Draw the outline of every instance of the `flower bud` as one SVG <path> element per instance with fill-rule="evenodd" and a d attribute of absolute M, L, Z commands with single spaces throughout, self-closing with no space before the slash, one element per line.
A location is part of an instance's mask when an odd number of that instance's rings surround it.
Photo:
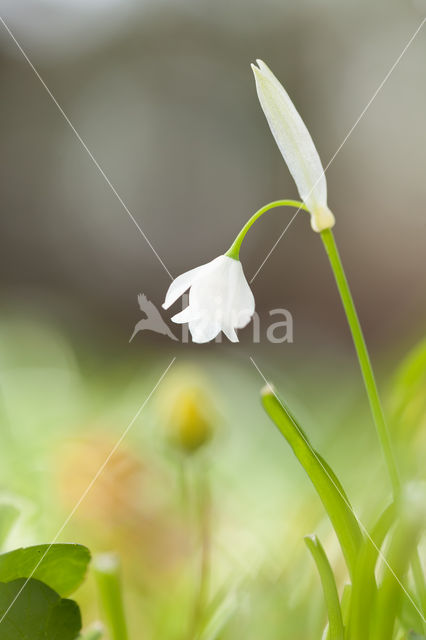
<path fill-rule="evenodd" d="M 177 393 L 171 406 L 171 410 L 167 422 L 167 435 L 171 444 L 188 454 L 192 454 L 209 441 L 213 434 L 213 426 L 208 413 L 207 403 L 201 390 L 195 387 L 188 387 L 182 389 Z"/>
<path fill-rule="evenodd" d="M 327 187 L 325 173 L 319 156 L 310 134 L 302 119 L 284 88 L 272 72 L 263 61 L 257 60 L 257 66 L 252 65 L 255 78 L 258 97 L 271 131 L 296 184 L 300 195 L 311 215 L 311 228 L 318 233 L 335 225 L 335 217 L 327 205 Z"/>

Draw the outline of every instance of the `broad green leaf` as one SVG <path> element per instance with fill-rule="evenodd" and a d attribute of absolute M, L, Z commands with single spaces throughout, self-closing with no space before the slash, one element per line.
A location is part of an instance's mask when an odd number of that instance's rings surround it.
<path fill-rule="evenodd" d="M 49 587 L 38 580 L 30 579 L 28 582 L 23 578 L 6 583 L 0 582 L 0 640 L 76 640 L 81 628 L 81 618 L 79 609 L 75 601 L 63 599 Z"/>
<path fill-rule="evenodd" d="M 351 576 L 355 569 L 357 556 L 363 537 L 356 518 L 346 495 L 338 479 L 327 463 L 313 448 L 306 435 L 289 410 L 276 396 L 269 385 L 262 394 L 262 400 L 264 408 L 292 448 L 296 456 L 308 475 L 318 494 L 328 514 L 340 543 Z"/>
<path fill-rule="evenodd" d="M 88 565 L 90 561 L 90 552 L 86 547 L 76 544 L 57 544 L 51 545 L 46 544 L 17 549 L 0 555 L 0 581 L 9 582 L 18 578 L 27 578 L 31 576 L 45 583 L 62 596 L 67 596 L 74 592 L 84 580 Z"/>
<path fill-rule="evenodd" d="M 370 537 L 366 537 L 360 551 L 353 579 L 353 584 L 350 613 L 348 625 L 350 638 L 368 638 L 372 613 L 377 590 L 375 576 L 375 569 L 379 551 L 390 528 L 395 520 L 395 507 L 392 503 L 381 515 L 372 530 Z"/>
<path fill-rule="evenodd" d="M 326 604 L 327 608 L 329 625 L 327 638 L 330 640 L 344 640 L 344 630 L 341 609 L 336 585 L 334 575 L 325 552 L 317 536 L 305 536 L 305 542 L 314 559 L 320 576 Z"/>

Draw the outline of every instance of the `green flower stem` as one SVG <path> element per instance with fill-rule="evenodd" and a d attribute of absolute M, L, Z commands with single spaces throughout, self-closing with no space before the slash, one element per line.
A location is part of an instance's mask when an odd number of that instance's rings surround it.
<path fill-rule="evenodd" d="M 383 410 L 379 397 L 376 383 L 369 356 L 365 341 L 350 290 L 339 254 L 333 233 L 330 228 L 322 231 L 321 235 L 333 272 L 352 335 L 369 401 L 372 414 L 387 465 L 393 489 L 395 500 L 400 495 L 401 483 L 397 464 Z"/>
<path fill-rule="evenodd" d="M 320 233 L 331 265 L 352 335 L 367 393 L 374 421 L 388 469 L 392 485 L 394 498 L 397 502 L 401 491 L 401 482 L 398 468 L 389 432 L 380 399 L 371 363 L 365 341 L 350 290 L 337 247 L 333 233 L 329 228 Z M 414 580 L 422 609 L 426 612 L 426 595 L 425 580 L 417 548 L 411 561 Z"/>
<path fill-rule="evenodd" d="M 209 597 L 209 588 L 211 568 L 211 536 L 212 530 L 210 486 L 208 472 L 204 470 L 199 470 L 199 474 L 196 480 L 195 510 L 200 548 L 200 566 L 193 612 L 188 636 L 188 640 L 200 637 Z"/>
<path fill-rule="evenodd" d="M 398 469 L 388 429 L 379 397 L 376 383 L 368 352 L 348 283 L 331 229 L 327 229 L 321 232 L 321 237 L 328 255 L 352 335 L 369 401 L 373 417 L 384 455 L 392 484 L 394 497 L 398 498 L 401 488 L 401 483 Z M 282 206 L 289 206 L 308 211 L 307 207 L 301 202 L 287 199 L 274 201 L 259 209 L 248 221 L 244 226 L 225 255 L 238 260 L 241 245 L 247 233 L 256 220 L 271 209 Z"/>
<path fill-rule="evenodd" d="M 239 253 L 242 242 L 247 233 L 256 220 L 269 210 L 277 207 L 286 206 L 297 208 L 298 210 L 302 209 L 308 211 L 307 207 L 301 202 L 287 199 L 285 200 L 280 200 L 271 202 L 258 210 L 247 222 L 242 229 L 225 255 L 239 261 Z"/>
<path fill-rule="evenodd" d="M 358 358 L 372 414 L 390 477 L 395 501 L 398 500 L 401 490 L 401 481 L 391 440 L 380 399 L 369 355 L 349 286 L 335 241 L 333 233 L 330 228 L 321 232 L 321 237 L 329 259 L 344 308 Z M 299 201 L 285 199 L 274 201 L 259 209 L 246 223 L 225 255 L 238 261 L 241 245 L 247 233 L 256 220 L 268 211 L 276 207 L 285 206 L 295 207 L 299 210 L 309 211 L 305 204 Z M 425 599 L 425 581 L 417 549 L 412 560 L 413 574 L 419 596 L 425 610 L 426 606 Z"/>
<path fill-rule="evenodd" d="M 128 634 L 123 602 L 122 591 L 120 576 L 120 565 L 118 557 L 112 553 L 105 553 L 94 556 L 93 566 L 95 577 L 102 606 L 106 619 L 111 640 L 128 640 Z"/>

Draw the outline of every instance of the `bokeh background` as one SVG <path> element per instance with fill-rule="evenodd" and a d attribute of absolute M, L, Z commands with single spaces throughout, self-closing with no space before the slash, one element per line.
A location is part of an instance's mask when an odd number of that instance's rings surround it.
<path fill-rule="evenodd" d="M 182 467 L 191 487 L 207 469 L 213 497 L 213 592 L 221 602 L 222 638 L 277 638 L 285 627 L 297 638 L 318 637 L 325 617 L 318 582 L 301 538 L 314 529 L 321 532 L 344 582 L 343 564 L 320 504 L 294 458 L 261 411 L 257 393 L 264 382 L 249 360 L 250 354 L 266 376 L 274 381 L 367 519 L 387 495 L 388 488 L 346 324 L 323 247 L 301 212 L 254 280 L 253 289 L 261 321 L 262 341 L 253 346 L 250 327 L 241 332 L 241 344 L 189 345 L 145 332 L 128 342 L 140 314 L 136 296 L 141 291 L 159 306 L 171 279 L 35 75 L 3 23 L 0 30 L 2 213 L 0 217 L 0 323 L 1 489 L 20 497 L 25 515 L 10 544 L 49 541 L 173 357 L 178 358 L 89 496 L 60 537 L 88 544 L 94 552 L 115 548 L 123 559 L 129 619 L 136 638 L 182 638 L 196 581 L 199 542 L 182 497 Z M 0 0 L 1 16 L 173 276 L 223 253 L 248 217 L 265 202 L 298 195 L 274 142 L 256 98 L 250 63 L 263 58 L 285 85 L 309 128 L 325 165 L 335 153 L 426 14 L 425 1 L 358 1 L 220 0 Z M 329 204 L 337 217 L 336 234 L 389 411 L 395 408 L 395 369 L 425 331 L 426 86 L 423 80 L 426 55 L 426 31 L 420 31 L 328 169 Z M 208 394 L 215 436 L 207 451 L 184 463 L 166 443 L 174 394 L 186 384 Z M 254 275 L 293 213 L 278 209 L 265 216 L 248 235 L 241 255 L 247 277 Z M 270 346 L 264 338 L 270 308 L 288 308 L 294 320 L 294 342 Z M 87 623 L 99 616 L 92 582 L 80 594 Z M 420 462 L 425 441 L 415 434 L 416 453 L 399 450 L 411 471 Z M 366 489 L 373 482 L 377 492 L 365 499 Z"/>

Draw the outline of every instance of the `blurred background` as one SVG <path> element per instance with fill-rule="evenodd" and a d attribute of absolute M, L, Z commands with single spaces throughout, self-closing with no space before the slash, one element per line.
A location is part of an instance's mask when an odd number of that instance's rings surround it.
<path fill-rule="evenodd" d="M 199 541 L 182 485 L 196 486 L 207 468 L 212 496 L 214 564 L 212 588 L 222 606 L 223 638 L 276 638 L 285 624 L 295 638 L 317 637 L 325 618 L 316 576 L 303 544 L 303 534 L 319 530 L 345 581 L 338 548 L 315 495 L 286 445 L 263 414 L 257 396 L 263 381 L 248 359 L 251 354 L 266 377 L 274 381 L 367 520 L 389 491 L 345 320 L 322 245 L 301 211 L 252 284 L 261 323 L 261 343 L 253 346 L 250 327 L 241 332 L 241 344 L 189 345 L 144 331 L 128 342 L 141 313 L 136 299 L 139 291 L 160 306 L 171 279 L 65 120 L 6 29 L 5 22 L 173 276 L 224 253 L 248 217 L 267 201 L 298 196 L 257 101 L 250 63 L 262 57 L 282 81 L 310 130 L 326 166 L 426 14 L 425 1 L 227 0 L 0 0 L 1 155 L 0 278 L 0 331 L 1 489 L 19 495 L 27 515 L 12 544 L 49 541 L 173 358 L 178 358 L 92 493 L 60 538 L 89 544 L 93 551 L 117 550 L 123 558 L 129 616 L 137 638 L 181 638 L 192 604 Z M 337 216 L 336 235 L 390 413 L 398 404 L 394 370 L 423 335 L 425 323 L 426 140 L 425 27 L 417 36 L 327 171 L 330 206 Z M 173 394 L 186 385 L 208 395 L 214 439 L 188 462 L 168 444 L 167 425 L 173 429 Z M 254 275 L 294 212 L 277 209 L 263 218 L 247 237 L 241 256 L 247 277 Z M 270 308 L 287 308 L 293 316 L 294 343 L 268 344 L 264 337 Z M 410 469 L 416 468 L 425 444 L 417 430 L 424 417 L 414 399 L 413 452 L 399 451 Z M 80 595 L 88 623 L 98 615 L 91 582 Z M 364 500 L 367 483 L 374 483 L 378 494 Z M 231 599 L 219 598 L 225 585 Z"/>

